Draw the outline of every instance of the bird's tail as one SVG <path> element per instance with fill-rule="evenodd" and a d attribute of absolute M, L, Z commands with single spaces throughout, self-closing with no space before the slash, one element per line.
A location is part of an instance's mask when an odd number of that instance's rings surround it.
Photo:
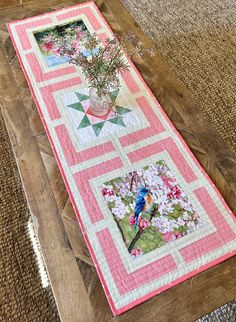
<path fill-rule="evenodd" d="M 137 214 L 136 219 L 134 227 L 134 229 L 135 231 L 138 224 L 139 214 L 138 216 Z"/>

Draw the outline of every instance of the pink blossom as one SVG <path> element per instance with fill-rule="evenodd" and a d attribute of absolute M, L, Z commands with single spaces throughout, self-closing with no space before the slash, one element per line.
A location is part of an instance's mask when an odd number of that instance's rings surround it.
<path fill-rule="evenodd" d="M 168 198 L 174 198 L 179 199 L 181 196 L 181 191 L 179 187 L 179 186 L 176 185 L 171 187 L 170 188 L 171 191 L 167 194 Z"/>
<path fill-rule="evenodd" d="M 182 234 L 178 231 L 176 231 L 175 234 L 176 239 L 178 239 L 182 237 Z"/>
<path fill-rule="evenodd" d="M 42 46 L 44 50 L 48 51 L 52 50 L 53 46 L 53 42 L 51 41 L 47 42 L 45 42 Z"/>
<path fill-rule="evenodd" d="M 80 31 L 79 27 L 76 34 L 78 40 L 80 40 L 80 39 L 85 37 L 86 35 L 86 33 L 82 31 Z"/>
<path fill-rule="evenodd" d="M 57 55 L 60 55 L 61 51 L 61 48 L 57 47 L 53 47 L 55 48 L 52 48 L 52 52 Z"/>
<path fill-rule="evenodd" d="M 165 233 L 163 236 L 164 240 L 167 242 L 168 242 L 172 241 L 176 239 L 175 234 L 171 232 L 167 232 L 169 233 Z"/>
<path fill-rule="evenodd" d="M 129 223 L 130 225 L 134 225 L 136 220 L 135 219 L 134 215 L 131 215 L 129 218 Z"/>
<path fill-rule="evenodd" d="M 148 219 L 140 217 L 139 223 L 139 227 L 144 230 L 145 229 L 152 224 L 150 222 Z"/>
<path fill-rule="evenodd" d="M 171 188 L 172 184 L 172 183 L 176 181 L 175 179 L 167 176 L 161 176 L 161 178 L 165 184 L 168 188 Z"/>
<path fill-rule="evenodd" d="M 131 250 L 131 255 L 135 257 L 141 256 L 143 253 L 143 252 L 138 245 L 136 248 Z"/>
<path fill-rule="evenodd" d="M 182 234 L 178 231 L 174 231 L 176 232 L 168 232 L 164 234 L 163 233 L 163 238 L 166 242 L 170 242 L 176 239 L 178 239 L 182 237 Z"/>
<path fill-rule="evenodd" d="M 108 195 L 110 196 L 115 195 L 114 191 L 112 191 L 105 187 L 102 187 L 101 191 L 103 195 L 103 196 Z"/>
<path fill-rule="evenodd" d="M 76 40 L 71 43 L 71 47 L 76 50 L 77 49 L 79 49 L 80 43 L 78 40 Z"/>

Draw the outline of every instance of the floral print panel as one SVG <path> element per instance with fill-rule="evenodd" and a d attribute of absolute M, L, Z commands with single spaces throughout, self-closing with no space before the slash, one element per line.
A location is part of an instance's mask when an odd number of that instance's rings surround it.
<path fill-rule="evenodd" d="M 79 20 L 64 25 L 60 25 L 37 32 L 34 33 L 34 36 L 38 45 L 44 61 L 48 67 L 56 66 L 65 63 L 69 62 L 70 58 L 63 54 L 63 49 L 67 51 L 70 50 L 75 54 L 79 51 L 83 51 L 84 56 L 89 56 L 90 52 L 84 48 L 81 48 L 81 39 L 89 33 L 89 32 L 83 21 Z"/>
<path fill-rule="evenodd" d="M 125 244 L 131 256 L 135 258 L 156 249 L 168 243 L 172 243 L 198 229 L 203 225 L 202 220 L 185 194 L 177 183 L 175 178 L 163 160 L 161 160 L 137 171 L 132 172 L 104 183 L 100 189 L 105 199 L 106 203 L 118 226 Z"/>

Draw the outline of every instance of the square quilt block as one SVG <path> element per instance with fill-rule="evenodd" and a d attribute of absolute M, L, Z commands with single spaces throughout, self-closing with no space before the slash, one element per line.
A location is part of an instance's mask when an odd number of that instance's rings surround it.
<path fill-rule="evenodd" d="M 160 160 L 136 171 L 131 172 L 104 183 L 100 189 L 121 233 L 122 238 L 131 256 L 135 258 L 143 255 L 189 234 L 194 231 L 200 230 L 203 225 L 203 222 L 186 195 L 177 183 L 175 178 L 163 160 Z"/>
<path fill-rule="evenodd" d="M 120 94 L 119 90 L 111 91 L 110 95 L 113 103 L 115 104 L 104 116 L 98 116 L 94 115 L 89 106 L 89 87 L 78 91 L 65 94 L 61 96 L 64 106 L 69 116 L 71 123 L 80 142 L 85 144 L 104 136 L 108 136 L 120 131 L 125 128 L 135 127 L 139 120 L 134 108 L 131 107 L 129 102 L 124 95 Z"/>
<path fill-rule="evenodd" d="M 70 37 L 75 37 L 79 33 L 89 33 L 87 27 L 82 20 L 77 20 L 79 21 L 74 21 L 70 23 L 65 24 L 52 27 L 47 29 L 43 29 L 42 31 L 35 31 L 34 36 L 41 52 L 42 58 L 47 66 L 50 67 L 56 66 L 65 63 L 70 60 L 66 57 L 58 56 L 55 51 L 56 49 L 53 43 L 57 41 L 57 37 L 61 36 L 63 37 L 65 46 L 67 45 Z M 84 47 L 84 55 L 89 54 Z"/>

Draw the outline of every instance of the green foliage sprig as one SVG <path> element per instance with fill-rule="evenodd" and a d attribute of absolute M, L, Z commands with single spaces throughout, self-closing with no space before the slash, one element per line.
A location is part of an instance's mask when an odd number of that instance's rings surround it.
<path fill-rule="evenodd" d="M 78 53 L 77 57 L 73 58 L 72 62 L 80 66 L 91 87 L 96 88 L 99 96 L 106 94 L 113 88 L 119 88 L 120 86 L 119 73 L 123 73 L 129 69 L 129 64 L 124 60 L 124 56 L 122 52 L 122 48 L 116 38 L 111 39 L 107 39 L 104 48 L 100 43 L 95 34 L 87 37 L 83 45 L 86 49 L 90 51 L 91 56 L 85 57 L 82 52 Z"/>
<path fill-rule="evenodd" d="M 127 71 L 130 67 L 125 55 L 126 54 L 131 58 L 135 55 L 141 56 L 146 52 L 153 56 L 155 49 L 145 49 L 141 42 L 137 41 L 134 35 L 130 33 L 119 40 L 118 37 L 111 38 L 107 38 L 104 45 L 101 41 L 96 33 L 90 34 L 83 25 L 73 24 L 73 25 L 56 30 L 50 30 L 46 33 L 36 35 L 40 41 L 40 49 L 46 54 L 52 54 L 68 58 L 69 62 L 78 65 L 81 69 L 90 86 L 96 88 L 97 92 L 99 96 L 109 93 L 111 89 L 118 89 L 121 85 L 119 75 Z"/>

